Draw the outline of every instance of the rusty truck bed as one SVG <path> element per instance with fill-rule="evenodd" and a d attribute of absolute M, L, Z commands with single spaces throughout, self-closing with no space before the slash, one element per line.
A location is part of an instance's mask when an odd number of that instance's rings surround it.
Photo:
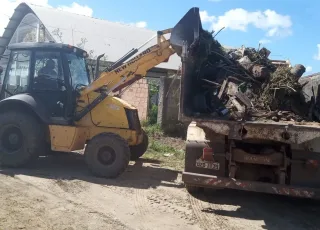
<path fill-rule="evenodd" d="M 207 128 L 218 134 L 228 136 L 229 139 L 238 140 L 258 140 L 275 141 L 290 144 L 300 144 L 320 137 L 320 123 L 316 122 L 287 122 L 283 121 L 279 122 L 274 122 L 269 120 L 265 121 L 242 121 L 244 122 L 236 121 L 225 120 L 211 119 L 206 119 L 192 118 L 192 122 L 196 122 L 197 126 L 204 128 Z M 184 121 L 186 118 L 182 118 Z M 190 122 L 190 118 L 187 118 Z"/>

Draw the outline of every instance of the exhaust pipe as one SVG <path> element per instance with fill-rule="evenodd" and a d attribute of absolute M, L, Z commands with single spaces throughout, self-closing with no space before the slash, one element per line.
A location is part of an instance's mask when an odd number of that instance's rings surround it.
<path fill-rule="evenodd" d="M 100 70 L 99 72 L 100 63 L 100 59 L 105 55 L 103 54 L 102 54 L 98 56 L 96 61 L 96 65 L 95 69 L 96 67 L 95 74 L 94 79 L 95 77 L 94 81 L 95 80 L 99 78 Z"/>

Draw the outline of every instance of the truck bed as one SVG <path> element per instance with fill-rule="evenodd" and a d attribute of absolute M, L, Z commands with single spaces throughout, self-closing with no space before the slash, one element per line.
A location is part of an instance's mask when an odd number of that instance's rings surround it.
<path fill-rule="evenodd" d="M 318 132 L 320 119 L 320 92 L 319 83 L 311 79 L 299 81 L 305 71 L 305 67 L 299 64 L 292 67 L 289 63 L 269 59 L 270 51 L 265 48 L 258 49 L 247 47 L 242 47 L 238 49 L 225 49 L 213 35 L 202 28 L 198 9 L 191 9 L 172 30 L 170 41 L 172 46 L 181 58 L 181 63 L 180 112 L 184 117 L 199 121 L 204 125 L 211 127 L 220 133 L 229 133 L 238 138 L 247 138 L 258 137 L 264 139 L 274 139 L 288 142 L 301 143 L 309 138 L 301 138 Z M 241 127 L 245 128 L 246 133 L 238 134 Z M 284 136 L 279 138 L 279 133 Z"/>
<path fill-rule="evenodd" d="M 285 143 L 290 144 L 301 144 L 315 139 L 320 137 L 320 123 L 316 122 L 298 122 L 286 121 L 276 122 L 268 120 L 262 121 L 233 121 L 221 119 L 204 118 L 200 118 L 187 116 L 180 114 L 180 121 L 191 121 L 196 122 L 197 126 L 208 129 L 217 134 L 228 136 L 229 139 L 238 140 L 258 140 L 273 141 Z"/>

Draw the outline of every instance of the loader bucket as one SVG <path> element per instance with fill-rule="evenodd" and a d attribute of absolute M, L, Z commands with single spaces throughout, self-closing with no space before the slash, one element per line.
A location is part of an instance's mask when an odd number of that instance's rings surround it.
<path fill-rule="evenodd" d="M 203 30 L 199 12 L 199 8 L 195 7 L 190 9 L 180 21 L 176 25 L 171 32 L 170 42 L 172 47 L 181 58 L 182 65 L 181 74 L 181 92 L 180 111 L 186 116 L 190 116 L 195 111 L 199 112 L 199 106 L 200 108 L 201 112 L 206 110 L 206 106 L 200 106 L 206 104 L 205 100 L 202 94 L 203 93 L 203 89 L 197 86 L 200 84 L 197 79 L 198 72 L 196 71 L 202 66 L 202 62 L 207 59 L 207 58 L 210 53 L 210 46 L 213 41 L 212 34 L 204 30 Z"/>
<path fill-rule="evenodd" d="M 192 44 L 199 38 L 200 34 L 202 31 L 202 26 L 199 12 L 199 8 L 195 7 L 192 7 L 176 25 L 172 30 L 171 33 L 170 41 L 171 45 L 175 51 L 179 56 L 181 56 L 183 44 L 186 43 L 187 47 L 188 47 Z"/>

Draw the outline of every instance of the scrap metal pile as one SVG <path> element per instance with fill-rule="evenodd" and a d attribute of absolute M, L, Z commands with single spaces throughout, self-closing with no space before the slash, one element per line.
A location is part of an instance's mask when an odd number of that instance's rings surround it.
<path fill-rule="evenodd" d="M 304 85 L 300 84 L 299 80 L 305 71 L 304 65 L 296 65 L 292 67 L 287 63 L 277 64 L 269 59 L 270 51 L 265 48 L 258 49 L 242 47 L 238 49 L 224 49 L 216 39 L 209 39 L 210 43 L 206 42 L 205 49 L 199 45 L 194 51 L 191 46 L 190 52 L 194 52 L 193 57 L 197 64 L 196 66 L 201 66 L 195 71 L 197 74 L 196 80 L 199 87 L 193 101 L 194 109 L 199 113 L 205 113 L 233 120 L 258 120 L 265 119 L 279 121 L 312 121 L 317 120 L 314 115 L 315 106 L 313 100 L 307 102 L 302 89 Z M 207 52 L 204 56 L 202 52 Z"/>

